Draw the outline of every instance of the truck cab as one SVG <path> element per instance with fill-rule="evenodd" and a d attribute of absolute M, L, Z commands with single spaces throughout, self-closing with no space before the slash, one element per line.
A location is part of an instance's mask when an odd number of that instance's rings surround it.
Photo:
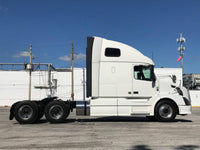
<path fill-rule="evenodd" d="M 157 79 L 154 73 L 154 62 L 149 58 L 145 56 L 135 48 L 129 46 L 119 42 L 107 40 L 102 38 L 96 37 L 89 37 L 87 44 L 87 96 L 91 98 L 90 103 L 90 116 L 120 116 L 143 115 L 156 117 L 158 120 L 167 121 L 173 120 L 177 114 L 188 114 L 191 112 L 190 99 L 187 93 L 187 90 L 184 94 L 181 89 L 185 89 L 183 87 L 179 87 L 173 82 L 172 77 L 168 77 L 163 79 Z"/>

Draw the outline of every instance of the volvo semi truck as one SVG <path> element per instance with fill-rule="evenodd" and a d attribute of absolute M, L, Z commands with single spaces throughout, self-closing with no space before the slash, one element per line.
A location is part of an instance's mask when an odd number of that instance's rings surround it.
<path fill-rule="evenodd" d="M 41 119 L 45 115 L 46 119 L 51 123 L 58 123 L 62 122 L 67 118 L 71 111 L 75 110 L 77 115 L 104 116 L 128 116 L 143 115 L 147 117 L 148 119 L 166 122 L 169 121 L 173 121 L 177 115 L 186 115 L 191 113 L 191 101 L 187 90 L 176 82 L 175 76 L 156 77 L 154 73 L 154 62 L 150 59 L 134 48 L 119 42 L 113 41 L 98 37 L 87 37 L 86 62 L 87 77 L 86 82 L 86 89 L 88 101 L 77 101 L 67 100 L 65 101 L 55 97 L 46 98 L 42 100 L 26 100 L 17 102 L 12 105 L 10 109 L 10 121 L 14 118 L 21 124 L 27 124 L 34 123 Z"/>

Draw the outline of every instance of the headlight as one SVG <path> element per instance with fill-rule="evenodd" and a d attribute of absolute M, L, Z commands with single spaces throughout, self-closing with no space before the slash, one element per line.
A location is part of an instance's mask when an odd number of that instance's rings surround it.
<path fill-rule="evenodd" d="M 176 89 L 179 94 L 179 95 L 183 96 L 183 94 L 182 90 L 178 87 L 176 87 Z"/>
<path fill-rule="evenodd" d="M 185 103 L 185 105 L 191 105 L 190 101 L 186 98 L 184 96 L 183 99 Z"/>

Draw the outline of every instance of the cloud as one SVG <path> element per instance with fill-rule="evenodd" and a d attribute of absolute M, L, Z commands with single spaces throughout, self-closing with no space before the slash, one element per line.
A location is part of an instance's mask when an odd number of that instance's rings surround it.
<path fill-rule="evenodd" d="M 8 11 L 8 8 L 4 6 L 1 2 L 0 0 L 0 12 L 4 13 Z"/>
<path fill-rule="evenodd" d="M 18 53 L 13 55 L 12 57 L 18 58 L 21 57 L 29 57 L 30 55 L 30 53 L 25 51 L 22 51 Z"/>
<path fill-rule="evenodd" d="M 86 60 L 86 55 L 81 53 L 77 54 L 74 54 L 74 60 L 77 60 L 82 61 Z M 71 61 L 71 54 L 69 55 L 67 55 L 59 57 L 60 60 L 65 61 Z"/>

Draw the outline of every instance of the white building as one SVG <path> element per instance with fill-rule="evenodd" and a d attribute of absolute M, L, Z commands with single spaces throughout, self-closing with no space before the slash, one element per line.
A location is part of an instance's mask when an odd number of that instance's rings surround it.
<path fill-rule="evenodd" d="M 6 71 L 0 70 L 0 106 L 7 106 L 11 105 L 15 102 L 21 100 L 26 100 L 28 99 L 29 87 L 29 72 L 27 71 Z M 51 79 L 56 79 L 57 83 L 56 88 L 52 90 L 55 96 L 59 97 L 59 98 L 64 100 L 71 99 L 71 74 L 70 69 L 58 69 L 58 71 L 52 71 L 51 74 Z M 50 89 L 44 87 L 48 87 L 48 71 L 33 71 L 32 74 L 31 98 L 33 100 L 40 100 L 47 97 L 50 93 Z M 74 96 L 75 100 L 82 100 L 84 99 L 83 90 L 84 90 L 83 83 L 83 68 L 75 68 L 74 71 Z M 156 76 L 176 75 L 178 84 L 182 84 L 182 72 L 181 68 L 155 68 L 155 72 Z M 190 93 L 192 101 L 192 106 L 200 106 L 200 91 L 190 91 Z M 86 70 L 84 69 L 84 70 L 86 74 Z M 43 87 L 43 88 L 39 88 L 39 87 Z"/>
<path fill-rule="evenodd" d="M 0 106 L 4 106 L 11 105 L 15 102 L 21 100 L 26 100 L 28 99 L 29 91 L 29 72 L 27 71 L 0 71 Z M 70 69 L 59 69 L 59 71 L 52 71 L 51 74 L 51 78 L 57 80 L 57 88 L 52 90 L 54 93 L 55 91 L 54 95 L 64 100 L 71 99 L 71 74 Z M 40 100 L 47 97 L 50 93 L 50 89 L 44 87 L 48 87 L 48 72 L 46 71 L 33 71 L 32 74 L 31 98 L 33 100 Z M 83 99 L 83 68 L 75 68 L 74 71 L 74 96 L 75 100 L 79 100 Z M 41 87 L 43 88 L 38 88 Z"/>

